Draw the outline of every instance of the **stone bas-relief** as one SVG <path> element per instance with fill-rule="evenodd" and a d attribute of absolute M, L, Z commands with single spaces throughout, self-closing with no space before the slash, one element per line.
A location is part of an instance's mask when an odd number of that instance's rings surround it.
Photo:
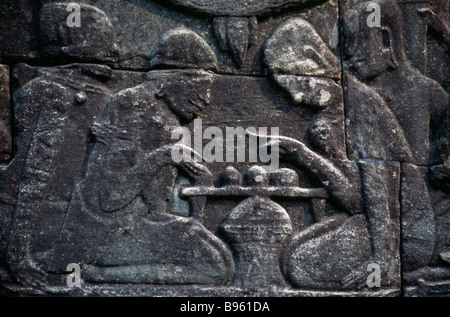
<path fill-rule="evenodd" d="M 28 15 L 16 23 L 28 31 L 17 40 L 1 26 L 0 81 L 0 293 L 8 295 L 123 296 L 448 296 L 450 292 L 449 179 L 448 58 L 448 2 L 430 0 L 419 4 L 392 0 L 358 1 L 139 1 L 132 29 L 125 9 L 132 1 L 78 3 L 37 1 L 10 6 Z M 70 27 L 67 23 L 67 5 L 79 5 L 81 27 Z M 226 142 L 215 142 L 218 132 L 231 127 L 244 134 Z M 172 137 L 181 127 L 193 134 L 191 142 Z M 374 16 L 368 7 L 380 9 L 379 27 L 367 22 Z M 130 59 L 130 43 L 148 37 L 150 49 L 138 42 Z M 275 169 L 260 153 L 277 154 Z M 217 154 L 246 148 L 245 157 Z M 138 28 L 144 18 L 155 19 L 153 28 Z M 198 140 L 197 119 L 202 119 L 202 139 Z M 181 160 L 174 160 L 173 153 L 181 153 Z M 412 38 L 423 40 L 416 44 L 407 41 Z M 257 160 L 251 155 L 256 144 Z"/>

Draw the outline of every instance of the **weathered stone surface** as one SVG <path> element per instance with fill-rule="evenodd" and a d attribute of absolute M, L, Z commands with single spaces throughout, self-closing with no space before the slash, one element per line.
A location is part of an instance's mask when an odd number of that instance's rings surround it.
<path fill-rule="evenodd" d="M 284 250 L 283 265 L 283 270 L 286 277 L 295 287 L 300 288 L 325 290 L 334 289 L 340 289 L 343 279 L 351 272 L 360 266 L 362 267 L 364 262 L 369 259 L 371 250 L 369 234 L 363 221 L 361 216 L 355 216 L 345 222 L 345 218 L 331 218 L 324 222 L 308 228 L 292 239 L 286 246 Z M 355 235 L 359 239 L 353 239 Z"/>
<path fill-rule="evenodd" d="M 36 31 L 38 27 L 38 15 L 39 5 L 38 1 L 18 0 L 5 0 L 0 3 L 0 34 L 0 60 L 29 60 L 37 57 L 38 44 Z"/>
<path fill-rule="evenodd" d="M 217 62 L 215 54 L 205 41 L 197 34 L 191 30 L 181 28 L 172 30 L 163 35 L 151 55 L 152 57 L 150 64 L 151 68 L 164 67 L 190 68 L 197 67 L 205 69 L 210 69 L 214 70 L 217 66 Z"/>
<path fill-rule="evenodd" d="M 239 69 L 230 54 L 230 48 L 224 52 L 211 22 L 213 16 L 205 20 L 205 14 L 193 14 L 185 10 L 167 10 L 167 1 L 157 3 L 153 1 L 143 0 L 137 5 L 127 0 L 118 0 L 113 3 L 106 0 L 90 0 L 85 2 L 97 7 L 107 14 L 115 27 L 117 42 L 120 50 L 119 67 L 129 69 L 140 70 L 149 68 L 150 54 L 163 34 L 173 29 L 184 27 L 194 31 L 202 37 L 214 51 L 217 56 L 220 72 L 259 75 L 264 75 L 264 70 L 261 64 L 261 46 L 279 24 L 290 17 L 295 16 L 303 18 L 313 24 L 324 41 L 329 45 L 333 34 L 333 29 L 338 18 L 338 10 L 337 1 L 333 0 L 327 2 L 313 3 L 305 10 L 301 8 L 295 9 L 286 16 L 280 15 L 274 11 L 274 17 L 281 18 L 275 20 L 264 17 L 253 18 L 249 16 L 245 18 L 251 22 L 250 26 L 254 27 L 252 36 L 248 38 L 249 44 L 247 53 Z M 240 17 L 235 14 L 225 20 L 232 20 Z M 245 41 L 245 37 L 240 35 L 235 32 L 237 37 Z M 234 47 L 239 51 L 243 50 L 243 45 Z M 224 17 L 219 15 L 219 19 Z"/>
<path fill-rule="evenodd" d="M 292 19 L 281 26 L 272 34 L 265 44 L 264 59 L 269 72 L 276 74 L 305 75 L 327 77 L 335 79 L 339 79 L 341 74 L 340 69 L 340 64 L 336 56 L 330 50 L 317 33 L 313 26 L 305 20 L 301 19 Z"/>
<path fill-rule="evenodd" d="M 448 296 L 450 287 L 449 108 L 449 5 L 447 1 L 344 0 L 226 1 L 181 0 L 157 1 L 142 0 L 41 1 L 3 1 L 0 8 L 0 295 L 91 296 Z"/>
<path fill-rule="evenodd" d="M 380 97 L 386 101 L 388 107 L 392 112 L 404 134 L 412 154 L 412 160 L 407 160 L 413 163 L 423 165 L 432 164 L 436 162 L 434 155 L 438 155 L 437 151 L 430 147 L 430 134 L 437 129 L 447 129 L 447 127 L 433 127 L 443 115 L 448 99 L 446 92 L 438 83 L 422 75 L 409 64 L 404 48 L 403 27 L 400 8 L 389 1 L 374 1 L 382 9 L 381 22 L 384 28 L 372 28 L 367 25 L 367 19 L 370 12 L 366 12 L 367 4 L 361 4 L 349 11 L 344 17 L 345 41 L 344 40 L 346 66 L 350 72 L 378 93 Z M 386 85 L 387 82 L 395 83 L 395 85 Z M 403 152 L 403 145 L 398 152 Z M 405 115 L 408 113 L 414 113 L 414 115 Z"/>
<path fill-rule="evenodd" d="M 368 86 L 354 78 L 351 74 L 347 74 L 345 78 L 345 95 L 347 150 L 349 158 L 354 159 L 371 159 L 405 161 L 413 161 L 413 156 L 410 147 L 406 139 L 405 133 L 392 111 L 378 93 Z"/>
<path fill-rule="evenodd" d="M 0 65 L 0 162 L 6 162 L 11 158 L 12 154 L 12 143 L 11 130 L 10 99 L 10 68 L 6 65 Z"/>
<path fill-rule="evenodd" d="M 245 17 L 219 17 L 214 20 L 214 28 L 215 34 L 219 42 L 220 49 L 223 51 L 229 51 L 230 55 L 237 66 L 241 67 L 247 53 L 248 47 L 251 41 L 258 20 L 254 17 L 249 18 Z"/>
<path fill-rule="evenodd" d="M 401 191 L 401 166 L 399 162 L 376 161 L 371 161 L 363 160 L 358 162 L 362 178 L 362 191 L 364 208 L 371 239 L 371 263 L 376 263 L 380 265 L 380 271 L 382 278 L 381 282 L 388 286 L 398 285 L 400 282 L 401 271 L 400 260 L 401 254 L 400 249 L 401 239 L 400 235 L 401 229 L 400 219 L 401 215 L 401 203 L 400 199 Z"/>
<path fill-rule="evenodd" d="M 449 276 L 450 271 L 446 264 L 446 253 L 449 247 L 448 232 L 448 218 L 449 204 L 448 195 L 441 196 L 437 205 L 435 199 L 427 179 L 428 168 L 415 166 L 411 164 L 405 163 L 402 166 L 402 196 L 401 200 L 402 210 L 402 260 L 404 273 L 404 277 L 408 286 L 414 285 L 420 288 L 417 283 L 423 280 L 428 283 L 437 280 L 447 280 Z"/>
<path fill-rule="evenodd" d="M 118 58 L 119 53 L 115 35 L 114 26 L 104 12 L 97 8 L 86 4 L 80 4 L 74 3 L 46 3 L 40 10 L 40 18 L 39 39 L 40 55 L 44 58 L 56 58 L 65 62 L 70 61 L 99 62 L 114 63 Z M 79 7 L 79 11 L 80 27 L 76 26 L 69 26 L 68 22 L 70 11 L 67 10 L 69 4 L 72 4 Z"/>
<path fill-rule="evenodd" d="M 279 266 L 279 257 L 282 245 L 290 235 L 292 230 L 289 217 L 287 213 L 282 207 L 268 199 L 253 197 L 244 201 L 234 209 L 230 213 L 224 220 L 220 227 L 225 239 L 231 246 L 235 254 L 236 262 L 236 271 L 233 280 L 233 284 L 247 289 L 253 289 L 264 288 L 270 286 L 285 286 L 284 278 L 282 277 Z M 251 182 L 253 185 L 257 180 L 260 175 L 254 176 Z"/>
<path fill-rule="evenodd" d="M 328 78 L 313 77 L 307 76 L 279 75 L 273 75 L 274 79 L 281 88 L 289 94 L 296 105 L 305 105 L 306 107 L 310 107 L 317 110 L 322 110 L 334 103 L 340 102 L 341 101 L 332 97 L 339 97 L 340 87 L 332 80 Z"/>
<path fill-rule="evenodd" d="M 59 232 L 65 209 L 73 186 L 80 174 L 83 164 L 85 154 L 89 147 L 88 136 L 92 122 L 100 118 L 104 107 L 112 92 L 105 86 L 105 80 L 113 90 L 117 90 L 114 78 L 120 77 L 123 84 L 140 82 L 142 75 L 131 74 L 124 76 L 120 71 L 114 75 L 108 66 L 88 64 L 79 65 L 75 64 L 57 68 L 34 68 L 21 64 L 13 70 L 14 76 L 27 77 L 29 73 L 36 73 L 36 77 L 27 83 L 17 83 L 19 89 L 14 93 L 16 144 L 14 157 L 6 166 L 2 167 L 1 174 L 9 182 L 1 182 L 4 206 L 2 218 L 6 225 L 1 228 L 9 228 L 8 218 L 12 218 L 12 209 L 16 206 L 15 219 L 13 223 L 20 223 L 22 218 L 32 218 L 18 236 L 13 236 L 9 247 L 13 249 L 28 245 L 33 251 L 46 249 Z M 39 182 L 40 190 L 36 196 L 30 189 Z M 41 155 L 45 155 L 48 165 L 41 165 Z M 52 138 L 52 133 L 59 128 L 59 132 Z M 67 162 L 71 168 L 64 167 L 63 162 Z M 61 184 L 53 180 L 65 180 Z M 16 252 L 12 252 L 12 262 L 14 258 Z M 27 229 L 31 235 L 24 235 Z M 58 96 L 52 104 L 53 96 Z M 82 95 L 84 100 L 77 99 Z M 4 236 L 10 235 L 5 231 Z M 35 202 L 31 208 L 31 201 Z"/>
<path fill-rule="evenodd" d="M 341 216 L 327 217 L 296 235 L 285 247 L 283 251 L 282 263 L 283 273 L 294 286 L 301 288 L 324 289 L 336 289 L 361 288 L 366 287 L 366 273 L 368 263 L 378 263 L 382 268 L 383 281 L 388 285 L 394 285 L 398 283 L 400 278 L 399 255 L 399 202 L 389 197 L 392 191 L 399 193 L 399 164 L 367 162 L 361 161 L 360 165 L 363 187 L 363 198 L 366 214 L 353 216 L 349 218 Z"/>
<path fill-rule="evenodd" d="M 188 9 L 195 12 L 204 13 L 217 16 L 253 16 L 272 13 L 296 7 L 302 7 L 314 5 L 321 2 L 320 0 L 285 0 L 281 1 L 265 0 L 258 1 L 252 0 L 238 1 L 236 0 L 223 2 L 217 1 L 191 0 L 171 0 L 167 2 L 178 8 Z"/>
<path fill-rule="evenodd" d="M 38 256 L 37 261 L 50 271 L 65 272 L 67 263 L 78 263 L 86 267 L 83 272 L 87 281 L 99 283 L 206 284 L 224 284 L 230 279 L 233 269 L 231 256 L 226 246 L 197 221 L 174 215 L 167 202 L 178 175 L 170 157 L 171 149 L 166 127 L 172 129 L 179 125 L 175 112 L 184 120 L 192 120 L 192 114 L 201 110 L 195 105 L 189 105 L 189 112 L 185 107 L 193 94 L 206 97 L 213 78 L 207 72 L 189 71 L 160 71 L 149 75 L 149 80 L 142 85 L 120 92 L 111 99 L 100 123 L 94 125 L 93 130 L 97 142 L 89 155 L 85 172 L 72 195 L 63 220 L 59 227 L 63 229 L 59 236 L 54 238 L 54 246 L 45 254 Z M 185 163 L 184 170 L 198 180 L 210 174 L 205 168 L 197 174 L 198 165 Z M 184 91 L 187 95 L 183 98 L 174 98 L 174 91 Z M 184 77 L 183 89 L 175 88 L 180 84 L 175 78 Z M 96 227 L 86 239 L 85 227 Z M 131 163 L 145 152 L 149 152 L 136 164 Z M 136 177 L 140 178 L 142 182 L 129 182 Z M 115 175 L 119 165 L 123 173 Z M 150 184 L 143 176 L 148 173 Z M 167 273 L 159 272 L 164 267 Z M 201 102 L 208 103 L 207 97 Z M 179 236 L 183 231 L 187 236 Z"/>
<path fill-rule="evenodd" d="M 20 183 L 17 187 L 16 205 L 8 254 L 9 262 L 19 261 L 18 269 L 26 264 L 19 255 L 22 254 L 27 257 L 31 256 L 30 252 L 46 249 L 51 241 L 59 232 L 58 223 L 62 222 L 65 208 L 73 186 L 78 178 L 83 167 L 83 161 L 88 145 L 86 138 L 93 120 L 101 114 L 106 103 L 111 94 L 108 89 L 88 76 L 79 74 L 77 67 L 73 69 L 43 69 L 38 76 L 19 90 L 15 96 L 16 118 L 20 133 L 17 137 L 29 141 L 29 147 L 22 149 L 6 169 L 13 169 L 17 165 L 21 166 Z M 76 97 L 80 94 L 84 94 L 85 102 L 79 102 Z M 64 179 L 63 183 L 54 183 L 55 179 Z M 43 165 L 41 159 L 45 157 L 47 164 Z M 64 167 L 63 161 L 67 163 L 70 168 Z M 46 226 L 46 230 L 38 229 Z"/>
<path fill-rule="evenodd" d="M 446 165 L 438 165 L 430 168 L 430 181 L 434 187 L 438 188 L 447 193 L 450 191 L 450 168 Z"/>

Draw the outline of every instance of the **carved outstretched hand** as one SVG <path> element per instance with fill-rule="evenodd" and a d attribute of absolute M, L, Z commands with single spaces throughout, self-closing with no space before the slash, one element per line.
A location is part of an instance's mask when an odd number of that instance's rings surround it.
<path fill-rule="evenodd" d="M 201 161 L 202 158 L 200 154 L 190 147 L 180 144 L 174 144 L 169 147 L 169 155 L 172 155 L 174 153 L 181 153 L 181 161 L 177 163 L 172 159 L 172 165 L 173 165 L 179 168 L 195 181 L 195 184 L 212 185 L 213 181 L 213 177 L 211 173 L 208 168 L 201 164 L 194 161 L 194 157 L 197 161 Z"/>
<path fill-rule="evenodd" d="M 249 130 L 246 130 L 246 133 L 251 136 L 256 137 L 266 143 L 260 144 L 259 148 L 265 148 L 269 149 L 269 148 L 273 151 L 278 151 L 280 157 L 287 157 L 295 153 L 300 150 L 306 146 L 301 142 L 292 138 L 281 136 L 262 135 L 256 134 Z"/>
<path fill-rule="evenodd" d="M 122 175 L 119 179 L 115 178 L 113 182 L 105 182 L 102 187 L 102 192 L 101 196 L 103 210 L 107 212 L 112 212 L 120 209 L 130 202 L 140 193 L 145 189 L 148 183 L 161 168 L 170 165 L 180 169 L 184 172 L 193 180 L 195 184 L 212 185 L 213 179 L 211 172 L 204 166 L 193 161 L 193 156 L 200 156 L 192 148 L 182 145 L 166 145 L 148 153 L 131 168 Z M 180 156 L 185 159 L 177 163 L 173 158 L 174 153 L 184 153 Z"/>

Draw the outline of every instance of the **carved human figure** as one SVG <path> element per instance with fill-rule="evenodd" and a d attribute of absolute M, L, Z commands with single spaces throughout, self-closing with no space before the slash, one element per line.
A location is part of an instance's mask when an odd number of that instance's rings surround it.
<path fill-rule="evenodd" d="M 234 267 L 232 257 L 226 246 L 203 226 L 195 217 L 184 217 L 174 214 L 169 201 L 180 171 L 197 183 L 208 185 L 212 182 L 211 175 L 205 167 L 190 160 L 175 163 L 171 157 L 173 148 L 194 154 L 191 148 L 181 148 L 170 140 L 170 130 L 190 121 L 208 104 L 214 76 L 208 72 L 193 70 L 150 71 L 148 80 L 139 86 L 125 90 L 113 96 L 108 105 L 101 123 L 96 125 L 93 130 L 97 140 L 88 158 L 84 175 L 74 191 L 60 238 L 53 251 L 53 263 L 47 263 L 47 270 L 64 270 L 68 262 L 82 264 L 84 280 L 91 282 L 174 284 L 224 284 L 231 278 Z M 200 212 L 205 202 L 204 198 L 193 198 L 190 205 Z"/>
<path fill-rule="evenodd" d="M 191 120 L 208 104 L 214 76 L 204 71 L 155 71 L 148 74 L 149 80 L 141 86 L 122 91 L 114 96 L 104 83 L 114 75 L 108 66 L 89 64 L 74 64 L 40 71 L 37 77 L 21 88 L 15 96 L 18 152 L 5 172 L 20 170 L 20 166 L 25 163 L 21 180 L 8 248 L 7 260 L 16 281 L 41 288 L 52 282 L 51 273 L 66 271 L 68 264 L 77 262 L 84 269 L 90 264 L 95 264 L 83 271 L 85 279 L 92 282 L 220 284 L 228 280 L 233 271 L 232 259 L 225 245 L 199 223 L 204 202 L 203 198 L 190 199 L 193 218 L 171 215 L 165 212 L 178 212 L 169 203 L 177 203 L 173 198 L 179 169 L 196 182 L 211 182 L 209 171 L 199 164 L 182 162 L 175 167 L 170 155 L 173 149 L 182 150 L 177 146 L 171 146 L 171 130 Z M 193 67 L 188 62 L 195 60 L 206 61 L 202 66 L 213 67 L 215 62 L 206 43 L 194 32 L 184 29 L 168 36 L 171 41 L 188 36 L 189 42 L 185 44 L 199 47 L 187 51 L 196 55 L 177 56 L 177 67 Z M 157 50 L 157 65 L 166 63 L 173 53 L 164 46 Z M 43 11 L 43 15 L 66 6 L 49 4 Z M 31 67 L 22 66 L 18 71 L 35 72 Z M 70 171 L 54 166 L 70 164 Z M 55 212 L 47 206 L 56 199 Z M 88 142 L 89 129 L 96 142 Z M 194 153 L 191 149 L 184 147 L 182 153 Z M 1 184 L 12 188 L 17 177 L 12 177 L 13 184 Z M 107 61 L 110 51 L 108 46 L 105 51 Z M 65 179 L 60 185 L 53 179 Z M 42 23 L 51 23 L 55 21 L 42 19 Z M 44 232 L 45 238 L 34 242 Z M 116 43 L 111 38 L 110 45 L 114 48 Z M 52 33 L 53 27 L 42 28 Z M 59 21 L 61 15 L 57 14 L 54 20 Z M 37 104 L 43 107 L 30 107 Z M 93 10 L 95 16 L 99 10 Z M 60 54 L 56 48 L 54 54 Z"/>
<path fill-rule="evenodd" d="M 407 62 L 402 35 L 403 29 L 401 11 L 395 2 L 388 0 L 379 0 L 364 3 L 357 6 L 348 11 L 344 17 L 344 31 L 345 64 L 349 72 L 375 90 L 385 101 L 399 123 L 407 140 L 413 156 L 410 162 L 419 165 L 428 165 L 433 158 L 429 155 L 434 149 L 430 148 L 430 138 L 437 127 L 432 125 L 438 122 L 447 103 L 447 95 L 440 85 L 433 80 L 422 75 Z M 370 27 L 367 23 L 367 7 L 371 2 L 380 5 L 381 15 L 381 27 Z"/>
<path fill-rule="evenodd" d="M 215 17 L 213 22 L 214 28 L 214 33 L 218 41 L 219 45 L 221 51 L 229 53 L 233 61 L 238 68 L 242 67 L 245 61 L 248 49 L 258 22 L 257 16 L 266 16 L 270 14 L 276 14 L 298 8 L 313 7 L 325 2 L 321 0 L 262 0 L 256 1 L 250 0 L 207 1 L 201 0 L 156 0 L 163 5 L 170 6 L 174 6 L 181 10 L 198 15 Z"/>
<path fill-rule="evenodd" d="M 330 289 L 359 289 L 366 286 L 367 268 L 370 263 L 377 263 L 381 266 L 384 286 L 390 285 L 395 277 L 387 277 L 390 270 L 399 265 L 395 255 L 397 251 L 394 233 L 396 228 L 390 214 L 395 207 L 391 206 L 387 192 L 397 192 L 389 180 L 392 174 L 398 175 L 398 169 L 393 165 L 385 166 L 370 162 L 361 162 L 357 164 L 348 160 L 329 160 L 323 156 L 300 141 L 285 137 L 278 137 L 271 140 L 268 145 L 277 142 L 280 150 L 281 159 L 297 166 L 322 182 L 330 195 L 330 199 L 338 204 L 338 210 L 347 212 L 347 214 L 338 212 L 327 215 L 314 224 L 299 233 L 287 242 L 281 255 L 282 271 L 291 284 L 299 288 Z M 368 184 L 375 182 L 378 186 L 368 186 Z M 329 134 L 333 130 L 327 129 Z M 327 144 L 328 148 L 333 144 Z"/>
<path fill-rule="evenodd" d="M 402 18 L 401 12 L 396 2 L 389 0 L 378 0 L 360 4 L 345 13 L 343 21 L 343 42 L 345 64 L 348 74 L 348 83 L 355 87 L 355 80 L 353 76 L 366 85 L 366 88 L 352 88 L 356 97 L 361 96 L 363 90 L 368 91 L 375 97 L 371 100 L 379 100 L 372 105 L 379 108 L 372 111 L 379 112 L 381 108 L 384 116 L 388 113 L 394 125 L 392 130 L 395 134 L 388 132 L 382 132 L 386 136 L 391 135 L 391 139 L 399 144 L 398 148 L 386 146 L 386 150 L 381 157 L 371 151 L 366 158 L 403 161 L 401 186 L 403 266 L 405 271 L 412 271 L 428 264 L 433 253 L 436 230 L 433 212 L 423 170 L 417 166 L 432 164 L 439 158 L 440 154 L 434 146 L 433 138 L 441 127 L 437 124 L 440 120 L 447 102 L 447 95 L 437 82 L 422 75 L 408 63 L 404 48 Z M 353 134 L 349 138 L 358 134 L 361 139 L 367 136 L 365 143 L 355 138 L 349 144 L 359 144 L 353 148 L 368 149 L 374 137 L 363 131 L 364 120 L 358 122 L 358 109 L 368 114 L 370 109 L 365 109 L 363 104 L 352 101 L 352 96 L 349 92 L 347 105 L 353 126 L 348 125 Z M 377 4 L 381 11 L 381 27 L 370 27 L 367 23 L 367 6 L 372 3 Z M 360 150 L 357 156 L 365 152 Z M 375 129 L 375 134 L 381 131 Z M 359 113 L 359 120 L 363 118 Z M 364 87 L 362 83 L 357 85 Z"/>
<path fill-rule="evenodd" d="M 277 143 L 283 160 L 287 161 L 308 173 L 322 184 L 329 192 L 330 200 L 340 212 L 329 213 L 314 224 L 295 235 L 285 246 L 281 256 L 282 272 L 293 286 L 301 288 L 330 289 L 347 289 L 363 287 L 367 277 L 367 265 L 372 262 L 382 263 L 384 275 L 393 263 L 393 250 L 382 247 L 391 244 L 393 227 L 386 194 L 364 186 L 367 179 L 379 173 L 378 181 L 388 186 L 382 168 L 349 160 L 346 154 L 344 108 L 342 89 L 334 82 L 340 78 L 339 62 L 314 29 L 308 22 L 297 18 L 288 21 L 277 29 L 265 44 L 265 62 L 276 83 L 290 95 L 295 105 L 306 107 L 316 112 L 308 131 L 309 135 L 304 142 L 285 137 L 274 137 L 267 146 Z M 371 201 L 375 196 L 380 196 L 378 210 Z"/>
<path fill-rule="evenodd" d="M 106 14 L 97 8 L 83 4 L 79 5 L 85 17 L 85 28 L 90 30 L 90 38 L 82 32 L 71 32 L 65 22 L 67 17 L 66 4 L 58 3 L 44 3 L 39 13 L 40 21 L 41 53 L 47 57 L 57 60 L 63 55 L 75 63 L 53 67 L 32 67 L 22 63 L 17 64 L 12 70 L 13 85 L 14 141 L 13 157 L 6 166 L 0 168 L 0 198 L 2 225 L 0 236 L 5 237 L 7 242 L 6 258 L 12 274 L 18 282 L 27 285 L 38 285 L 40 281 L 34 274 L 32 252 L 45 250 L 51 247 L 51 243 L 57 236 L 72 188 L 79 178 L 83 165 L 84 156 L 87 148 L 86 137 L 93 121 L 102 114 L 106 104 L 112 93 L 107 84 L 113 75 L 112 69 L 101 63 L 114 61 L 118 54 L 114 28 Z M 82 63 L 87 61 L 99 64 Z"/>

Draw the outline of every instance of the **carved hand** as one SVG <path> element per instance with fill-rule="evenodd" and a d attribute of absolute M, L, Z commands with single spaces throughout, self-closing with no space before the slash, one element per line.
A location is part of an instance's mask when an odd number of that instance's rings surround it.
<path fill-rule="evenodd" d="M 259 148 L 271 148 L 272 151 L 278 149 L 280 157 L 287 157 L 301 150 L 306 148 L 306 145 L 299 141 L 292 138 L 281 136 L 266 136 L 253 133 L 250 129 L 245 132 L 251 136 L 256 137 L 263 140 L 264 143 L 259 146 Z"/>
<path fill-rule="evenodd" d="M 177 153 L 183 153 L 181 162 L 177 163 L 171 158 L 171 164 L 176 167 L 180 169 L 187 174 L 190 178 L 194 180 L 196 185 L 198 184 L 205 185 L 213 185 L 213 178 L 212 174 L 207 167 L 194 161 L 194 157 L 198 161 L 202 161 L 201 155 L 188 146 L 180 144 L 176 144 L 168 147 L 170 156 L 174 151 Z"/>

